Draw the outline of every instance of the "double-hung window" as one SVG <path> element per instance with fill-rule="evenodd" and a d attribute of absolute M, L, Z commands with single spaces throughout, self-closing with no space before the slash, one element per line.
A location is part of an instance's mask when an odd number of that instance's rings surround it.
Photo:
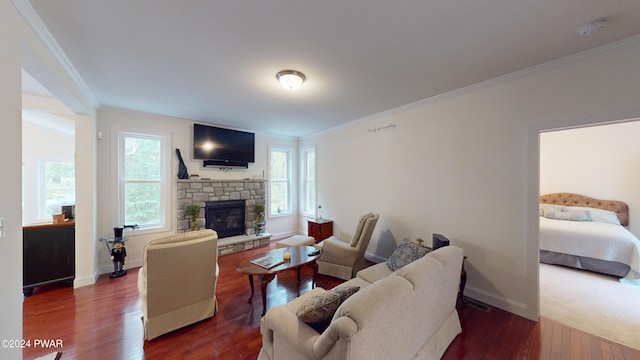
<path fill-rule="evenodd" d="M 293 149 L 285 147 L 270 146 L 269 155 L 269 179 L 270 183 L 269 204 L 269 214 L 273 216 L 284 215 L 289 215 L 293 213 L 292 188 L 292 181 Z"/>
<path fill-rule="evenodd" d="M 316 210 L 316 154 L 315 147 L 301 149 L 301 211 L 304 216 L 317 217 Z"/>
<path fill-rule="evenodd" d="M 75 204 L 75 166 L 73 161 L 42 160 L 40 163 L 41 168 L 40 172 L 41 176 L 40 187 L 41 185 L 40 196 L 39 218 L 50 218 L 51 215 L 59 213 L 62 205 L 70 205 Z"/>
<path fill-rule="evenodd" d="M 118 224 L 113 225 L 138 225 L 140 229 L 161 228 L 168 226 L 167 187 L 168 178 L 167 173 L 166 137 L 162 136 L 124 132 L 118 132 Z"/>

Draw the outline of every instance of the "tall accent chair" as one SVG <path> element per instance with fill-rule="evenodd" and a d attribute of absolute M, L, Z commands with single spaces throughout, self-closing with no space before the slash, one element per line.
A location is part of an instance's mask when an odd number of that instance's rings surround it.
<path fill-rule="evenodd" d="M 340 233 L 340 237 L 331 236 L 320 243 L 317 246 L 322 248 L 322 255 L 317 261 L 319 273 L 339 278 L 344 280 L 348 280 L 354 277 L 358 271 L 366 267 L 366 263 L 364 255 L 379 217 L 379 214 L 369 213 L 361 216 L 354 235 L 342 232 Z"/>
<path fill-rule="evenodd" d="M 150 340 L 169 332 L 214 316 L 217 306 L 215 291 L 219 271 L 217 263 L 217 249 L 218 235 L 213 229 L 188 232 L 153 240 L 145 245 L 143 256 L 143 266 L 139 271 L 137 284 L 142 303 L 144 338 Z"/>

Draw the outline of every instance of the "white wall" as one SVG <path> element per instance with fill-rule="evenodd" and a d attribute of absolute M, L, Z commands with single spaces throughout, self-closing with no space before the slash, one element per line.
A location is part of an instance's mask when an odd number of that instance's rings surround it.
<path fill-rule="evenodd" d="M 65 103 L 76 111 L 83 109 L 92 114 L 91 104 L 60 64 L 12 4 L 8 1 L 2 1 L 0 5 L 0 44 L 2 51 L 0 58 L 0 149 L 0 166 L 2 170 L 0 192 L 0 218 L 5 218 L 4 238 L 0 239 L 4 253 L 3 270 L 0 275 L 0 319 L 0 339 L 22 339 L 22 242 L 21 199 L 21 124 L 21 69 L 24 68 L 40 81 L 44 76 L 46 81 L 42 81 L 57 98 L 74 99 L 73 104 Z M 76 264 L 76 277 L 89 276 L 92 280 L 94 249 L 79 253 L 77 241 Z M 77 209 L 84 209 L 85 216 L 93 217 L 93 208 L 87 198 L 87 193 L 77 192 Z M 0 359 L 19 359 L 23 356 L 21 350 L 0 348 Z M 80 234 L 80 251 L 84 250 L 82 241 L 94 242 L 94 234 L 81 227 L 76 227 L 76 234 Z M 80 184 L 82 189 L 93 189 L 94 183 L 90 182 L 95 178 L 90 173 L 76 178 L 76 185 Z M 92 149 L 81 142 L 80 148 L 76 140 L 76 149 L 90 153 Z M 76 126 L 76 136 L 87 134 Z M 79 165 L 85 168 L 92 168 L 81 159 Z M 90 116 L 81 119 L 91 124 L 94 119 Z"/>
<path fill-rule="evenodd" d="M 0 169 L 2 169 L 0 192 L 0 218 L 4 218 L 4 237 L 0 239 L 4 254 L 3 269 L 0 273 L 0 319 L 0 339 L 22 339 L 22 245 L 21 190 L 21 58 L 20 18 L 9 2 L 3 1 L 0 5 L 0 35 L 0 48 L 3 54 L 0 58 L 0 127 L 0 134 Z M 8 349 L 0 348 L 0 356 L 4 359 L 22 359 L 22 349 Z"/>
<path fill-rule="evenodd" d="M 74 287 L 79 287 L 95 283 L 97 272 L 96 249 L 98 245 L 96 240 L 98 236 L 97 231 L 97 215 L 96 186 L 97 182 L 96 141 L 96 120 L 95 113 L 91 116 L 82 114 L 75 114 L 75 137 L 76 191 L 75 224 L 76 242 L 76 278 L 74 282 Z"/>
<path fill-rule="evenodd" d="M 113 193 L 117 188 L 114 176 L 117 164 L 114 149 L 116 144 L 114 140 L 118 131 L 126 131 L 156 134 L 166 134 L 170 136 L 171 162 L 171 184 L 168 192 L 171 217 L 170 228 L 163 232 L 135 231 L 128 233 L 126 268 L 131 268 L 142 265 L 142 251 L 145 244 L 152 239 L 176 233 L 177 228 L 176 189 L 178 162 L 174 149 L 179 148 L 189 173 L 214 179 L 237 179 L 252 178 L 253 176 L 268 177 L 268 144 L 297 147 L 297 140 L 293 138 L 271 136 L 258 133 L 255 139 L 255 163 L 249 165 L 249 169 L 235 169 L 225 172 L 215 168 L 203 168 L 201 160 L 193 160 L 192 148 L 193 126 L 194 121 L 190 120 L 109 108 L 99 109 L 97 131 L 102 134 L 102 139 L 98 143 L 98 220 L 98 234 L 110 235 L 114 226 L 118 226 L 115 210 L 117 206 Z M 267 218 L 267 231 L 273 234 L 273 238 L 281 238 L 298 232 L 297 217 L 293 216 Z M 112 264 L 105 245 L 101 242 L 98 249 L 98 260 L 100 271 L 104 273 L 112 271 Z"/>
<path fill-rule="evenodd" d="M 317 143 L 318 159 L 318 196 L 326 217 L 335 220 L 335 232 L 353 230 L 359 216 L 366 211 L 377 211 L 381 216 L 368 251 L 369 257 L 385 259 L 403 238 L 421 237 L 429 241 L 433 232 L 442 233 L 466 251 L 467 295 L 532 319 L 538 316 L 537 230 L 538 162 L 538 131 L 546 129 L 625 118 L 631 113 L 640 113 L 637 95 L 640 91 L 640 73 L 637 60 L 640 56 L 639 37 L 618 44 L 458 91 L 381 114 L 302 140 L 300 144 Z"/>
<path fill-rule="evenodd" d="M 621 123 L 542 133 L 540 137 L 540 193 L 571 192 L 586 195 L 600 199 L 625 201 L 629 206 L 630 219 L 629 229 L 635 236 L 640 238 L 640 188 L 640 121 Z"/>

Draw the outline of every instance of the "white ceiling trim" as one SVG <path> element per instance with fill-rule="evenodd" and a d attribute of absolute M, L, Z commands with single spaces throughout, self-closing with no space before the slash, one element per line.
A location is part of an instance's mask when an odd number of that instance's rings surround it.
<path fill-rule="evenodd" d="M 98 108 L 100 105 L 96 97 L 84 81 L 50 32 L 28 0 L 11 0 L 11 2 L 40 39 L 60 64 L 74 83 L 94 108 Z"/>
<path fill-rule="evenodd" d="M 590 49 L 558 59 L 534 66 L 495 78 L 450 91 L 445 93 L 394 108 L 345 123 L 316 133 L 301 137 L 302 140 L 313 137 L 340 129 L 352 126 L 356 124 L 395 114 L 402 112 L 411 110 L 457 97 L 465 94 L 494 86 L 555 68 L 570 62 L 579 61 L 577 60 L 616 49 L 626 47 L 640 42 L 640 35 L 636 35 L 631 37 L 601 46 L 596 48 Z M 635 118 L 636 114 L 628 114 L 618 118 L 624 119 Z"/>
<path fill-rule="evenodd" d="M 607 52 L 619 48 L 623 48 L 636 43 L 640 43 L 640 35 L 636 35 L 625 39 L 603 45 L 599 47 L 587 50 L 558 59 L 553 60 L 511 73 L 454 90 L 425 99 L 401 106 L 381 113 L 387 115 L 420 107 L 430 104 L 440 102 L 446 99 L 460 96 L 464 94 L 491 87 L 496 85 L 515 80 L 528 76 L 550 70 L 569 63 L 598 54 Z"/>

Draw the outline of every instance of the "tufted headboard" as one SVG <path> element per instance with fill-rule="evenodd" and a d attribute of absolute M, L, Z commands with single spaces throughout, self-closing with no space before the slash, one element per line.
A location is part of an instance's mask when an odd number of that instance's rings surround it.
<path fill-rule="evenodd" d="M 616 213 L 622 226 L 627 226 L 629 221 L 628 206 L 627 204 L 621 201 L 607 200 L 601 200 L 578 194 L 568 193 L 553 193 L 540 196 L 540 203 L 555 204 L 570 206 L 577 206 L 597 208 L 612 211 Z"/>

